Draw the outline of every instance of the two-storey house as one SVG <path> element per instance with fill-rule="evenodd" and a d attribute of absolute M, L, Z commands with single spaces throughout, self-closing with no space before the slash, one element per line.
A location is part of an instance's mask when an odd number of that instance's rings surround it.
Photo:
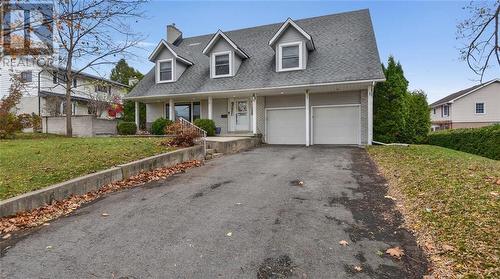
<path fill-rule="evenodd" d="M 146 103 L 148 126 L 157 118 L 163 117 L 173 120 L 181 117 L 189 121 L 201 118 L 212 119 L 223 134 L 259 134 L 263 136 L 263 141 L 270 144 L 349 144 L 358 145 L 371 144 L 372 134 L 373 88 L 376 82 L 385 80 L 380 62 L 369 10 L 356 11 L 296 20 L 288 19 L 284 22 L 225 32 L 220 30 L 212 34 L 186 38 L 182 38 L 182 32 L 174 25 L 167 26 L 166 39 L 162 39 L 149 57 L 154 66 L 125 99 Z"/>
<path fill-rule="evenodd" d="M 32 58 L 19 56 L 17 57 L 3 57 L 0 69 L 0 98 L 8 94 L 11 86 L 13 75 L 19 76 L 24 82 L 24 94 L 15 112 L 16 114 L 33 113 L 43 116 L 51 116 L 64 115 L 65 91 L 66 81 L 63 68 L 45 66 L 39 65 L 41 61 L 36 61 Z M 72 81 L 72 115 L 83 115 L 96 114 L 89 105 L 90 103 L 112 101 L 113 97 L 122 98 L 127 91 L 128 86 L 119 83 L 114 81 L 85 73 L 79 73 Z M 108 116 L 105 110 L 97 116 L 104 117 Z"/>
<path fill-rule="evenodd" d="M 431 110 L 430 112 L 431 116 L 432 130 L 439 130 L 457 128 L 476 128 L 500 123 L 500 79 L 495 79 L 451 94 L 435 102 L 430 105 Z"/>

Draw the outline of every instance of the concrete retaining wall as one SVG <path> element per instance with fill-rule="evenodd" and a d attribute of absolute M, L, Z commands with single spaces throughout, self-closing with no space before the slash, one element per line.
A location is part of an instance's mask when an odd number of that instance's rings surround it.
<path fill-rule="evenodd" d="M 214 149 L 218 153 L 230 154 L 235 153 L 261 145 L 261 137 L 249 137 L 245 138 L 236 140 L 226 141 L 207 141 L 207 149 Z"/>
<path fill-rule="evenodd" d="M 103 186 L 112 182 L 121 180 L 137 174 L 142 171 L 147 171 L 162 167 L 169 167 L 182 162 L 193 160 L 202 160 L 204 157 L 203 146 L 196 146 L 150 157 L 144 159 L 121 165 L 102 171 L 80 177 L 15 197 L 0 202 L 0 217 L 13 215 L 18 212 L 31 210 L 49 203 L 55 200 L 61 200 L 73 195 L 79 195 L 96 190 Z"/>
<path fill-rule="evenodd" d="M 128 178 L 139 173 L 143 171 L 152 170 L 158 168 L 170 166 L 186 161 L 193 160 L 203 160 L 204 158 L 203 146 L 194 146 L 194 147 L 178 150 L 171 152 L 150 157 L 130 163 L 124 164 L 117 166 L 122 169 L 123 179 Z"/>
<path fill-rule="evenodd" d="M 99 135 L 117 135 L 117 120 L 111 119 L 107 119 L 97 118 L 91 115 L 76 115 L 72 117 L 72 121 L 73 135 L 83 137 L 89 137 Z M 62 135 L 66 134 L 66 117 L 43 117 L 42 122 L 43 133 L 62 134 Z"/>

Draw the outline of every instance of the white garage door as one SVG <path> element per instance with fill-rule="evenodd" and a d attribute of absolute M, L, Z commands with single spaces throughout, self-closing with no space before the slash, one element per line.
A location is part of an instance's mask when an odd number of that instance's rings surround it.
<path fill-rule="evenodd" d="M 286 109 L 267 109 L 266 130 L 266 139 L 268 144 L 305 144 L 305 108 L 288 108 Z"/>
<path fill-rule="evenodd" d="M 312 107 L 312 126 L 313 144 L 360 144 L 360 109 L 358 105 L 353 106 L 343 106 L 321 107 Z"/>

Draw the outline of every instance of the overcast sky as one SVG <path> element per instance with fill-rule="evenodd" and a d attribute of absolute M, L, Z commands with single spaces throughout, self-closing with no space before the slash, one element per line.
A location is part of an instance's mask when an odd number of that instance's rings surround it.
<path fill-rule="evenodd" d="M 385 63 L 389 55 L 393 55 L 402 65 L 406 76 L 410 83 L 410 89 L 423 89 L 427 94 L 430 102 L 477 83 L 477 78 L 463 61 L 459 60 L 458 49 L 462 43 L 456 40 L 456 24 L 467 16 L 462 8 L 469 2 L 453 1 L 417 1 L 413 2 L 373 1 L 340 2 L 336 1 L 282 1 L 262 2 L 226 1 L 222 2 L 206 1 L 201 2 L 189 1 L 178 2 L 157 0 L 145 5 L 147 18 L 134 26 L 148 37 L 142 45 L 146 51 L 140 51 L 138 59 L 129 62 L 144 74 L 154 65 L 146 58 L 159 41 L 165 37 L 165 26 L 173 22 L 183 33 L 185 37 L 214 33 L 219 29 L 226 31 L 266 24 L 282 22 L 288 18 L 297 19 L 369 8 L 373 22 L 381 61 Z M 490 70 L 485 80 L 500 77 L 500 68 Z"/>

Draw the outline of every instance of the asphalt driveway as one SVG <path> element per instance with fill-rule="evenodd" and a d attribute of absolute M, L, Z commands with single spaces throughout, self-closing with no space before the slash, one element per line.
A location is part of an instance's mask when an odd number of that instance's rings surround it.
<path fill-rule="evenodd" d="M 2 251 L 0 278 L 256 278 L 348 278 L 420 278 L 427 268 L 427 264 L 411 235 L 400 227 L 400 217 L 395 211 L 391 200 L 385 198 L 384 180 L 378 175 L 363 149 L 354 147 L 300 147 L 268 146 L 213 160 L 202 166 L 164 180 L 110 195 L 78 210 L 73 214 L 25 234 L 12 237 L 18 241 Z M 407 254 L 397 261 L 384 253 L 386 249 L 400 245 Z M 345 247 L 338 243 L 345 239 L 349 244 Z"/>

